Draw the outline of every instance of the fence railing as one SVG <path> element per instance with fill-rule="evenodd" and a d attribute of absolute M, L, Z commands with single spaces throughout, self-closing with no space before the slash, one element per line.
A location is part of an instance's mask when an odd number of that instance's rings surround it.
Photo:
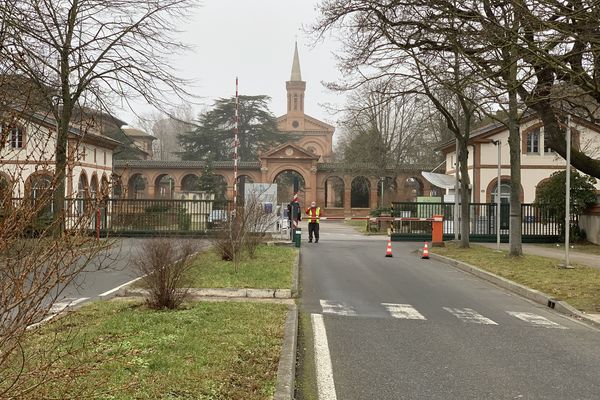
<path fill-rule="evenodd" d="M 167 234 L 171 233 L 194 234 L 201 234 L 217 227 L 228 220 L 231 210 L 232 202 L 211 200 L 186 200 L 164 199 L 155 200 L 135 199 L 103 199 L 105 200 L 77 198 L 65 200 L 65 221 L 67 229 L 73 228 L 84 229 L 105 234 Z M 42 231 L 52 222 L 54 215 L 51 199 L 45 199 L 43 205 L 34 199 L 18 199 L 0 202 L 0 220 L 10 213 L 18 211 L 31 213 L 31 224 L 23 229 Z"/>
<path fill-rule="evenodd" d="M 563 221 L 558 212 L 549 206 L 527 203 L 521 205 L 521 224 L 523 241 L 538 241 L 547 242 L 559 240 L 563 232 Z M 454 227 L 454 203 L 393 202 L 393 217 L 427 218 L 433 215 L 443 215 L 444 219 L 443 231 L 445 240 L 452 239 L 455 235 L 455 229 L 460 237 L 460 223 L 462 219 L 460 206 L 458 210 L 458 226 Z M 469 203 L 470 214 L 469 233 L 471 239 L 477 241 L 496 241 L 497 203 Z M 419 240 L 426 240 L 431 234 L 431 224 L 427 222 L 399 221 L 394 223 L 395 237 Z M 500 207 L 500 233 L 502 241 L 508 241 L 510 222 L 510 213 L 509 204 L 502 203 Z M 578 216 L 571 216 L 571 224 L 577 224 Z"/>

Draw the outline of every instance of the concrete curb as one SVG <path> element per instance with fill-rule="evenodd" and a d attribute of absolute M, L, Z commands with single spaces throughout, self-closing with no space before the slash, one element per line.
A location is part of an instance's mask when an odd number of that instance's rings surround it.
<path fill-rule="evenodd" d="M 292 291 L 289 289 L 246 289 L 224 288 L 190 288 L 188 293 L 191 298 L 217 297 L 222 298 L 238 298 L 275 299 L 292 299 Z M 116 296 L 121 297 L 142 297 L 147 295 L 148 291 L 145 289 L 137 288 L 133 289 L 129 288 L 123 288 L 116 293 Z"/>
<path fill-rule="evenodd" d="M 447 264 L 469 273 L 480 278 L 535 302 L 546 306 L 556 311 L 574 318 L 580 320 L 586 321 L 596 327 L 600 328 L 600 323 L 563 301 L 554 298 L 542 292 L 530 288 L 487 271 L 481 269 L 475 266 L 453 259 L 440 255 L 434 253 L 430 253 L 430 258 Z"/>
<path fill-rule="evenodd" d="M 295 382 L 295 372 L 297 344 L 298 316 L 297 305 L 290 305 L 284 329 L 284 340 L 278 366 L 276 387 L 275 389 L 274 400 L 293 400 L 294 396 Z"/>

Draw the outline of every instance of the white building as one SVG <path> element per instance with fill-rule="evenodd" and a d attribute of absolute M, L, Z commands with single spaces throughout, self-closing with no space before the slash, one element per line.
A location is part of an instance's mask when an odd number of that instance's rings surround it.
<path fill-rule="evenodd" d="M 42 190 L 46 190 L 51 187 L 54 172 L 56 141 L 56 121 L 48 115 L 34 113 L 29 115 L 7 116 L 3 117 L 0 141 L 0 183 L 1 199 L 9 194 L 14 198 L 36 198 Z M 67 198 L 94 198 L 108 195 L 112 171 L 113 151 L 120 143 L 103 135 L 82 123 L 80 127 L 71 127 L 69 131 L 67 155 L 68 159 L 65 194 Z"/>
<path fill-rule="evenodd" d="M 468 170 L 471 187 L 471 201 L 477 203 L 496 202 L 497 183 L 498 149 L 494 142 L 499 140 L 501 144 L 501 189 L 500 194 L 502 202 L 509 202 L 511 180 L 510 175 L 510 157 L 508 139 L 508 129 L 500 123 L 495 123 L 483 127 L 472 132 L 468 148 Z M 521 139 L 521 167 L 522 203 L 531 203 L 535 201 L 536 195 L 536 188 L 553 173 L 565 169 L 566 161 L 546 144 L 543 124 L 536 114 L 522 118 L 520 125 Z M 589 157 L 600 158 L 600 126 L 573 116 L 571 129 L 574 146 L 585 152 Z M 452 184 L 455 171 L 456 154 L 455 149 L 455 141 L 447 143 L 442 149 L 446 158 L 446 175 L 452 176 L 448 181 L 448 194 L 453 194 Z M 600 195 L 600 181 L 596 179 L 596 188 Z"/>

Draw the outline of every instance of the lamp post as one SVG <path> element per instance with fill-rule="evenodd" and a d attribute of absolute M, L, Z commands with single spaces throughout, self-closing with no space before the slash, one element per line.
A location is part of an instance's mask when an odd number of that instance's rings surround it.
<path fill-rule="evenodd" d="M 458 160 L 459 146 L 458 139 L 455 139 L 456 143 L 455 144 L 455 183 L 454 206 L 454 216 L 453 220 L 454 234 L 454 238 L 457 242 L 459 238 L 459 197 L 458 199 L 459 193 L 459 170 L 458 172 L 459 165 Z"/>
<path fill-rule="evenodd" d="M 384 187 L 385 177 L 380 177 L 381 185 L 381 193 L 380 204 L 380 208 L 382 208 L 384 207 L 384 203 L 383 199 L 384 195 Z"/>
<path fill-rule="evenodd" d="M 566 140 L 566 181 L 565 204 L 565 268 L 571 268 L 569 262 L 569 249 L 570 227 L 570 180 L 571 158 L 571 117 L 569 114 L 567 117 Z"/>
<path fill-rule="evenodd" d="M 497 158 L 497 179 L 496 202 L 496 231 L 497 251 L 500 251 L 500 238 L 501 206 L 501 142 L 498 138 L 498 140 L 492 140 L 492 143 L 497 146 L 498 153 Z"/>

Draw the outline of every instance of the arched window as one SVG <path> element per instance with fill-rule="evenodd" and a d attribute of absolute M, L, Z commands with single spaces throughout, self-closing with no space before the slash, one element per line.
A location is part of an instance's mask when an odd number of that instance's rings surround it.
<path fill-rule="evenodd" d="M 501 203 L 509 203 L 510 201 L 510 197 L 511 187 L 510 182 L 504 181 L 502 181 L 500 185 L 500 199 Z M 492 203 L 496 203 L 497 201 L 498 189 L 498 185 L 496 184 L 493 189 L 491 195 L 491 199 Z"/>
<path fill-rule="evenodd" d="M 43 175 L 35 175 L 30 178 L 30 199 L 32 204 L 35 208 L 39 207 L 40 215 L 49 214 L 53 214 L 52 189 L 52 175 L 41 174 Z"/>

